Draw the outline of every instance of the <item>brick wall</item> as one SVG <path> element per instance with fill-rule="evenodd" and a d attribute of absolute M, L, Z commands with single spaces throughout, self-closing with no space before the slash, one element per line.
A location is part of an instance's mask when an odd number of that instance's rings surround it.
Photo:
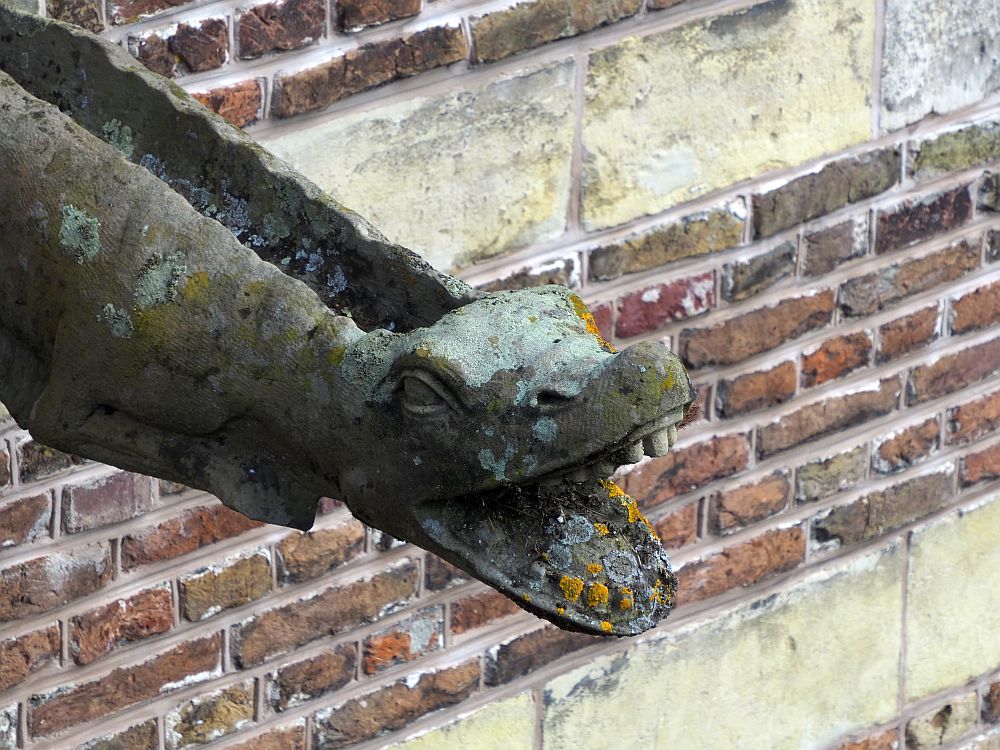
<path fill-rule="evenodd" d="M 702 419 L 685 429 L 675 451 L 621 473 L 672 552 L 681 580 L 680 604 L 665 625 L 637 640 L 609 641 L 555 631 L 431 556 L 362 527 L 331 500 L 309 534 L 249 523 L 205 495 L 50 451 L 9 424 L 0 442 L 0 748 L 383 748 L 817 748 L 1000 748 L 1000 441 L 1000 27 L 996 0 L 768 0 L 530 0 L 518 3 L 447 0 L 122 1 L 44 0 L 42 11 L 104 32 L 154 69 L 169 75 L 399 241 L 478 285 L 494 288 L 556 282 L 578 288 L 615 344 L 664 339 L 685 359 L 702 396 Z"/>

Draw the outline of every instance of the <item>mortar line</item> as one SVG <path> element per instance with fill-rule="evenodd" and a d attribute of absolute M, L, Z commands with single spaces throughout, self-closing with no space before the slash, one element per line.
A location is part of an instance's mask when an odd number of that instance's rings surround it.
<path fill-rule="evenodd" d="M 570 168 L 570 191 L 566 213 L 566 232 L 582 232 L 583 168 L 583 127 L 586 77 L 589 57 L 586 51 L 578 48 L 574 55 L 574 127 Z"/>
<path fill-rule="evenodd" d="M 884 49 L 886 33 L 886 0 L 875 0 L 875 22 L 873 48 L 872 81 L 871 86 L 872 111 L 871 115 L 872 137 L 876 138 L 880 135 L 881 127 L 880 121 L 881 111 L 881 79 L 884 56 Z"/>
<path fill-rule="evenodd" d="M 899 675 L 897 701 L 897 714 L 901 716 L 903 714 L 906 702 L 906 673 L 908 628 L 907 624 L 908 610 L 908 596 L 912 548 L 912 531 L 903 535 L 902 542 L 902 556 L 900 617 L 901 615 L 900 630 L 901 638 L 898 665 Z"/>

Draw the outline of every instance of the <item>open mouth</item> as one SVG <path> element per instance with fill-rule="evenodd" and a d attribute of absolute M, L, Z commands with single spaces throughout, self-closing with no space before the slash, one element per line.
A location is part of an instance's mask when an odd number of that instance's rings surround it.
<path fill-rule="evenodd" d="M 418 507 L 417 514 L 424 531 L 446 551 L 449 559 L 509 596 L 522 607 L 566 629 L 600 635 L 630 636 L 650 629 L 669 614 L 678 583 L 655 530 L 640 513 L 636 501 L 606 478 L 622 463 L 634 463 L 646 455 L 663 456 L 675 442 L 677 426 L 684 421 L 684 409 L 679 409 L 634 431 L 627 438 L 582 464 L 547 474 L 531 483 L 461 498 L 427 502 Z"/>

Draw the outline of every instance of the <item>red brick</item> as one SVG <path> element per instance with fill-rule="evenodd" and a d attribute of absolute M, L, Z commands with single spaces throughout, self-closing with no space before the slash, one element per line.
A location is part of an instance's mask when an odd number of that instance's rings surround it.
<path fill-rule="evenodd" d="M 898 729 L 890 728 L 872 734 L 862 739 L 855 739 L 838 746 L 835 750 L 900 750 Z"/>
<path fill-rule="evenodd" d="M 331 587 L 314 596 L 253 616 L 233 628 L 233 653 L 235 661 L 243 668 L 254 666 L 273 656 L 295 650 L 301 646 L 328 635 L 333 635 L 362 624 L 373 622 L 411 599 L 417 592 L 418 566 L 409 561 L 371 577 L 340 586 Z"/>
<path fill-rule="evenodd" d="M 450 609 L 450 626 L 453 634 L 461 634 L 503 618 L 521 612 L 520 607 L 506 596 L 495 590 L 489 590 L 467 596 L 452 603 Z"/>
<path fill-rule="evenodd" d="M 830 227 L 804 234 L 801 247 L 802 263 L 802 275 L 809 277 L 827 274 L 846 261 L 865 255 L 868 249 L 868 230 L 867 221 L 863 218 L 846 221 Z"/>
<path fill-rule="evenodd" d="M 993 326 L 1000 320 L 1000 281 L 979 288 L 962 296 L 952 300 L 950 312 L 950 327 L 953 334 L 960 334 Z"/>
<path fill-rule="evenodd" d="M 315 746 L 329 750 L 345 747 L 400 729 L 425 714 L 461 702 L 477 691 L 480 678 L 479 661 L 471 661 L 459 666 L 421 675 L 416 683 L 401 681 L 315 714 Z"/>
<path fill-rule="evenodd" d="M 652 507 L 683 493 L 699 488 L 717 479 L 733 475 L 747 467 L 749 460 L 749 442 L 747 434 L 735 434 L 715 437 L 669 453 L 665 456 L 651 460 L 624 477 L 624 488 L 626 492 L 636 498 L 643 507 Z"/>
<path fill-rule="evenodd" d="M 127 520 L 143 514 L 152 509 L 155 495 L 152 478 L 128 472 L 118 472 L 114 474 L 65 486 L 62 491 L 62 529 L 68 533 L 75 533 Z"/>
<path fill-rule="evenodd" d="M 773 575 L 793 569 L 804 561 L 805 551 L 805 536 L 800 526 L 769 531 L 746 542 L 728 547 L 706 558 L 687 564 L 677 572 L 679 582 L 676 604 L 685 604 L 701 600 L 739 586 L 749 586 Z"/>
<path fill-rule="evenodd" d="M 988 395 L 952 409 L 948 410 L 948 429 L 947 438 L 948 442 L 961 445 L 971 443 L 995 433 L 1000 426 L 1000 391 L 996 391 Z"/>
<path fill-rule="evenodd" d="M 337 0 L 337 21 L 339 29 L 349 31 L 357 31 L 367 26 L 377 25 L 398 19 L 417 15 L 421 9 L 421 0 Z"/>
<path fill-rule="evenodd" d="M 82 682 L 56 689 L 46 694 L 34 694 L 29 701 L 28 726 L 30 736 L 36 738 L 52 735 L 82 723 L 108 717 L 122 710 L 216 676 L 220 673 L 222 650 L 222 635 L 215 635 L 177 645 L 142 663 L 116 669 L 92 681 Z"/>
<path fill-rule="evenodd" d="M 186 620 L 193 621 L 203 620 L 221 611 L 241 606 L 257 600 L 271 592 L 272 584 L 270 557 L 266 552 L 256 551 L 201 568 L 178 579 L 178 586 L 181 599 L 181 614 Z"/>
<path fill-rule="evenodd" d="M 877 357 L 879 363 L 887 362 L 927 345 L 938 338 L 940 311 L 939 305 L 935 304 L 879 326 L 879 351 Z"/>
<path fill-rule="evenodd" d="M 907 384 L 907 403 L 911 405 L 928 401 L 954 392 L 992 376 L 1000 370 L 1000 337 L 939 358 L 932 363 L 913 368 L 910 373 Z"/>
<path fill-rule="evenodd" d="M 982 717 L 984 721 L 991 724 L 1000 722 L 1000 682 L 993 682 L 983 696 L 983 704 Z"/>
<path fill-rule="evenodd" d="M 876 389 L 861 390 L 811 403 L 781 417 L 777 420 L 758 429 L 757 453 L 759 457 L 763 458 L 795 446 L 847 428 L 872 418 L 890 413 L 895 409 L 900 386 L 898 378 L 889 378 L 879 381 Z"/>
<path fill-rule="evenodd" d="M 80 665 L 88 664 L 120 648 L 169 631 L 173 628 L 173 612 L 172 597 L 169 584 L 164 584 L 158 587 L 147 589 L 74 617 L 69 621 L 69 650 L 75 662 Z"/>
<path fill-rule="evenodd" d="M 60 654 L 60 630 L 58 625 L 54 624 L 45 628 L 16 637 L 0 641 L 0 690 L 5 690 L 22 683 L 33 673 L 49 664 L 59 662 Z"/>
<path fill-rule="evenodd" d="M 515 638 L 498 646 L 489 652 L 486 670 L 486 685 L 493 686 L 505 684 L 532 672 L 549 663 L 565 655 L 600 641 L 599 637 L 564 631 L 551 626 L 546 627 Z"/>
<path fill-rule="evenodd" d="M 191 0 L 117 0 L 109 6 L 109 13 L 114 24 L 119 25 L 132 22 L 142 17 L 148 16 L 170 8 L 182 5 Z"/>
<path fill-rule="evenodd" d="M 226 19 L 221 18 L 213 18 L 200 21 L 197 25 L 182 22 L 168 40 L 169 50 L 179 57 L 188 72 L 194 73 L 207 71 L 220 67 L 228 58 L 228 32 Z"/>
<path fill-rule="evenodd" d="M 104 543 L 96 543 L 32 559 L 0 570 L 0 623 L 35 615 L 45 612 L 92 593 L 102 588 L 112 580 L 114 574 L 109 546 Z"/>
<path fill-rule="evenodd" d="M 129 571 L 141 566 L 165 561 L 190 553 L 200 548 L 241 534 L 264 525 L 220 504 L 216 504 L 185 511 L 180 515 L 145 530 L 125 536 L 121 543 L 122 569 Z"/>
<path fill-rule="evenodd" d="M 951 473 L 941 472 L 916 477 L 894 485 L 884 490 L 871 493 L 846 505 L 838 506 L 816 517 L 812 523 L 812 537 L 821 544 L 833 542 L 843 546 L 865 542 L 900 528 L 947 506 L 954 501 Z"/>
<path fill-rule="evenodd" d="M 961 459 L 960 481 L 963 486 L 968 486 L 980 482 L 992 480 L 1000 477 L 1000 445 L 995 445 L 981 451 L 969 454 Z"/>
<path fill-rule="evenodd" d="M 47 493 L 12 500 L 0 506 L 0 548 L 6 549 L 23 544 L 31 543 L 50 536 L 52 509 L 51 496 Z"/>
<path fill-rule="evenodd" d="M 270 730 L 249 740 L 230 746 L 227 750 L 305 750 L 306 742 L 305 727 L 301 723 L 300 725 L 275 729 Z"/>
<path fill-rule="evenodd" d="M 460 26 L 455 25 L 430 27 L 401 38 L 366 44 L 324 64 L 282 77 L 276 83 L 273 108 L 274 116 L 283 118 L 322 108 L 363 90 L 465 59 L 468 47 Z"/>
<path fill-rule="evenodd" d="M 824 327 L 832 321 L 835 305 L 834 293 L 830 290 L 823 290 L 809 295 L 785 300 L 773 306 L 756 309 L 708 328 L 684 330 L 681 335 L 680 352 L 686 363 L 695 368 L 710 365 L 734 364 L 754 355 L 770 350 L 809 331 Z"/>
<path fill-rule="evenodd" d="M 877 217 L 875 252 L 881 254 L 904 248 L 961 226 L 972 216 L 972 202 L 969 184 L 916 200 L 910 200 L 890 209 L 879 210 Z"/>
<path fill-rule="evenodd" d="M 364 527 L 360 522 L 350 519 L 334 527 L 305 532 L 293 532 L 276 546 L 279 564 L 279 580 L 285 583 L 300 582 L 319 577 L 354 559 L 364 551 Z"/>
<path fill-rule="evenodd" d="M 272 51 L 298 49 L 318 40 L 324 35 L 325 23 L 325 4 L 320 0 L 287 0 L 283 2 L 268 2 L 248 8 L 237 17 L 236 34 L 238 56 L 242 59 L 251 59 Z"/>
<path fill-rule="evenodd" d="M 657 329 L 667 322 L 681 320 L 703 313 L 714 306 L 714 275 L 712 271 L 700 275 L 669 283 L 661 284 L 631 293 L 622 298 L 619 303 L 617 323 L 615 332 L 617 336 L 626 338 Z"/>
<path fill-rule="evenodd" d="M 698 502 L 691 502 L 653 521 L 654 529 L 659 537 L 664 548 L 668 550 L 675 550 L 695 542 L 698 537 Z"/>
<path fill-rule="evenodd" d="M 269 693 L 271 705 L 277 710 L 281 711 L 337 690 L 351 682 L 354 678 L 357 660 L 356 648 L 354 644 L 341 644 L 314 657 L 282 667 L 272 678 L 272 687 Z"/>
<path fill-rule="evenodd" d="M 444 614 L 442 607 L 432 607 L 423 610 L 392 627 L 374 634 L 364 640 L 362 648 L 362 669 L 365 674 L 371 675 L 393 666 L 411 661 L 421 656 L 438 650 L 443 646 Z"/>
<path fill-rule="evenodd" d="M 901 470 L 928 458 L 936 452 L 940 441 L 940 431 L 938 417 L 932 417 L 919 424 L 891 433 L 883 438 L 875 440 L 873 446 L 872 469 L 880 473 L 889 473 Z"/>
<path fill-rule="evenodd" d="M 802 386 L 809 387 L 819 385 L 842 376 L 869 364 L 873 345 L 870 333 L 862 331 L 826 340 L 816 348 L 802 355 Z"/>
<path fill-rule="evenodd" d="M 787 361 L 766 370 L 741 374 L 731 379 L 719 379 L 716 390 L 716 407 L 719 416 L 728 418 L 771 407 L 789 400 L 795 395 L 797 372 L 795 362 Z"/>
<path fill-rule="evenodd" d="M 26 484 L 48 478 L 57 475 L 65 470 L 84 463 L 85 459 L 53 449 L 31 440 L 19 441 L 16 446 L 19 479 L 22 484 Z"/>
<path fill-rule="evenodd" d="M 432 591 L 439 591 L 471 580 L 469 574 L 431 553 L 425 553 L 425 587 Z"/>
<path fill-rule="evenodd" d="M 709 526 L 715 534 L 731 533 L 758 521 L 779 513 L 786 508 L 790 489 L 787 471 L 777 471 L 757 482 L 715 494 L 710 501 L 709 512 Z"/>
<path fill-rule="evenodd" d="M 237 127 L 245 127 L 258 119 L 263 107 L 263 93 L 260 79 L 254 79 L 223 87 L 216 88 L 205 92 L 196 92 L 191 95 L 202 104 Z"/>

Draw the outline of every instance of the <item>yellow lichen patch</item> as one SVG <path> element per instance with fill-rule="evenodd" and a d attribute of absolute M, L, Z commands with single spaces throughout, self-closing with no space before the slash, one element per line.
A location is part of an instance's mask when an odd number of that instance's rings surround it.
<path fill-rule="evenodd" d="M 617 498 L 626 497 L 626 493 L 618 486 L 613 482 L 609 480 L 599 480 L 600 485 L 607 491 L 609 498 Z"/>
<path fill-rule="evenodd" d="M 661 382 L 661 387 L 663 391 L 667 391 L 672 389 L 676 382 L 673 372 L 668 371 L 667 375 Z"/>
<path fill-rule="evenodd" d="M 572 294 L 569 298 L 577 316 L 581 318 L 585 323 L 587 332 L 594 336 L 597 340 L 600 346 L 609 352 L 613 353 L 616 351 L 613 345 L 602 337 L 601 333 L 594 317 L 587 306 L 578 295 Z"/>
<path fill-rule="evenodd" d="M 587 565 L 587 569 L 590 574 L 595 576 L 601 573 L 603 569 L 602 565 L 595 563 L 591 563 Z"/>
<path fill-rule="evenodd" d="M 329 362 L 338 368 L 341 364 L 346 350 L 346 346 L 336 346 L 331 349 L 328 355 Z"/>
<path fill-rule="evenodd" d="M 421 344 L 413 351 L 416 355 L 423 358 L 427 358 L 431 356 L 431 349 L 425 344 Z"/>
<path fill-rule="evenodd" d="M 530 603 L 532 600 L 532 596 L 531 598 L 530 594 L 524 593 L 522 596 L 523 601 L 528 602 Z"/>
<path fill-rule="evenodd" d="M 594 523 L 594 529 L 598 532 L 600 536 L 606 536 L 611 532 L 607 524 L 601 523 Z"/>
<path fill-rule="evenodd" d="M 574 602 L 578 600 L 584 588 L 584 583 L 582 579 L 568 576 L 563 576 L 559 582 L 559 586 L 562 591 L 567 601 Z"/>
<path fill-rule="evenodd" d="M 609 591 L 606 585 L 598 583 L 592 583 L 588 589 L 587 598 L 587 604 L 592 607 L 600 606 L 608 603 L 609 597 Z"/>
<path fill-rule="evenodd" d="M 207 272 L 202 271 L 189 275 L 186 279 L 184 284 L 180 289 L 180 297 L 186 301 L 202 300 L 206 297 L 209 285 L 209 277 Z"/>
<path fill-rule="evenodd" d="M 663 581 L 658 578 L 654 585 L 653 591 L 650 595 L 649 600 L 657 604 L 664 604 L 663 591 Z"/>
<path fill-rule="evenodd" d="M 619 603 L 620 609 L 624 611 L 631 610 L 634 605 L 634 600 L 632 591 L 627 587 L 623 587 L 620 593 L 621 597 Z"/>
<path fill-rule="evenodd" d="M 602 631 L 606 633 L 612 632 L 613 628 L 612 624 L 607 621 L 602 621 L 600 625 Z"/>
<path fill-rule="evenodd" d="M 566 611 L 564 607 L 560 606 L 556 607 L 556 613 L 559 615 L 563 615 Z"/>
<path fill-rule="evenodd" d="M 633 499 L 630 498 L 622 503 L 627 512 L 628 520 L 629 523 L 634 523 L 640 520 L 642 516 L 638 509 L 637 502 Z"/>

